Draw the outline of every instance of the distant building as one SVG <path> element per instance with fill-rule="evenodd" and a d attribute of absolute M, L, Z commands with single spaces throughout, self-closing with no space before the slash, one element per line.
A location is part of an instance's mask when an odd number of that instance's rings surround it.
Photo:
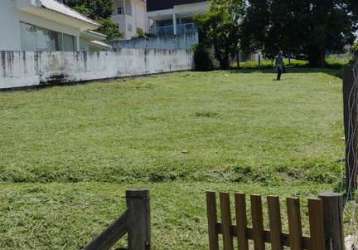
<path fill-rule="evenodd" d="M 146 4 L 146 0 L 113 0 L 114 6 L 114 11 L 112 16 L 112 20 L 119 25 L 119 30 L 123 35 L 123 39 L 130 39 L 137 36 L 139 32 L 148 33 L 148 26 Z"/>
<path fill-rule="evenodd" d="M 205 13 L 208 9 L 208 1 L 202 0 L 147 0 L 147 13 L 150 24 L 150 32 L 154 34 L 161 35 L 180 35 L 186 33 L 192 32 L 196 32 L 197 28 L 193 20 L 194 16 L 196 15 Z"/>
<path fill-rule="evenodd" d="M 0 50 L 46 51 L 76 51 L 82 48 L 89 50 L 108 49 L 109 47 L 103 42 L 106 38 L 104 35 L 91 32 L 101 27 L 98 23 L 82 15 L 58 1 L 52 0 L 0 0 L 0 27 L 1 33 L 0 46 Z"/>

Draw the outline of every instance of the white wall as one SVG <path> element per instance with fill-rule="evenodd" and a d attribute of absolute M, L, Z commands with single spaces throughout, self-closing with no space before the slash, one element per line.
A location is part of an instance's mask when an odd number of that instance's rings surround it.
<path fill-rule="evenodd" d="M 192 50 L 170 50 L 148 49 L 122 49 L 117 52 L 96 52 L 92 53 L 86 52 L 22 52 L 0 51 L 0 89 L 42 85 L 49 85 L 57 83 L 76 82 L 101 79 L 123 77 L 184 70 L 190 70 L 193 66 L 193 54 Z"/>
<path fill-rule="evenodd" d="M 169 49 L 192 49 L 194 45 L 199 44 L 199 38 L 198 33 L 188 33 L 180 35 L 174 36 L 175 35 L 167 36 L 158 36 L 146 38 L 134 38 L 130 40 L 122 40 L 110 43 L 114 49 L 125 48 L 146 48 Z"/>
<path fill-rule="evenodd" d="M 21 46 L 20 37 L 20 31 L 19 18 L 17 12 L 16 1 L 12 0 L 1 0 L 0 5 L 0 50 L 19 50 Z"/>

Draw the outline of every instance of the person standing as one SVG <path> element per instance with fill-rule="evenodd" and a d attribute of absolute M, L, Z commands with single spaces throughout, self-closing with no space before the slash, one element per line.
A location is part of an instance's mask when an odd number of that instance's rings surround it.
<path fill-rule="evenodd" d="M 284 62 L 283 53 L 281 50 L 275 58 L 275 65 L 277 73 L 277 81 L 280 81 L 281 80 L 281 76 L 284 72 Z"/>

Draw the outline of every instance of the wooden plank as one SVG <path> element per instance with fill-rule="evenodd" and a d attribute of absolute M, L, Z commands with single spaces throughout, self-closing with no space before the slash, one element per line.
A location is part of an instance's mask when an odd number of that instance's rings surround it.
<path fill-rule="evenodd" d="M 325 238 L 324 227 L 323 204 L 322 200 L 318 199 L 312 199 L 308 200 L 309 215 L 310 231 L 310 249 L 313 250 L 325 250 Z"/>
<path fill-rule="evenodd" d="M 128 209 L 124 214 L 109 227 L 95 239 L 84 248 L 86 250 L 107 250 L 111 248 L 121 238 L 127 233 L 127 232 L 127 231 Z"/>
<path fill-rule="evenodd" d="M 251 211 L 252 215 L 253 233 L 254 249 L 257 250 L 264 250 L 265 248 L 264 233 L 263 219 L 262 202 L 261 196 L 257 195 L 252 195 L 251 198 Z"/>
<path fill-rule="evenodd" d="M 272 250 L 282 250 L 283 248 L 281 237 L 282 231 L 282 224 L 281 219 L 280 204 L 279 197 L 274 196 L 271 196 L 267 197 L 268 206 L 269 220 L 270 228 L 271 242 Z"/>
<path fill-rule="evenodd" d="M 220 200 L 221 216 L 222 220 L 223 236 L 223 240 L 224 250 L 233 250 L 233 236 L 231 232 L 232 221 L 230 207 L 230 201 L 229 194 L 227 193 L 220 193 Z"/>
<path fill-rule="evenodd" d="M 216 196 L 215 192 L 208 192 L 206 193 L 207 207 L 207 215 L 208 223 L 209 243 L 209 250 L 219 250 L 219 242 L 217 228 L 217 211 Z"/>
<path fill-rule="evenodd" d="M 128 230 L 128 248 L 131 250 L 149 250 L 151 247 L 151 234 L 150 197 L 149 190 L 145 189 L 135 189 L 131 190 L 126 190 L 126 199 L 128 210 L 128 222 L 127 226 Z"/>
<path fill-rule="evenodd" d="M 346 249 L 345 248 L 344 244 L 343 223 L 343 210 L 344 206 L 343 199 L 343 195 L 337 193 L 328 192 L 320 194 L 320 198 L 323 202 L 324 216 L 324 227 L 326 243 L 326 249 L 342 250 Z"/>
<path fill-rule="evenodd" d="M 236 227 L 236 231 L 238 239 L 238 249 L 243 250 L 247 250 L 249 249 L 248 240 L 246 232 L 247 226 L 246 202 L 245 194 L 242 194 L 238 193 L 236 194 L 235 195 L 235 200 L 236 218 L 236 222 L 237 226 Z"/>
<path fill-rule="evenodd" d="M 285 246 L 289 247 L 289 235 L 286 233 L 282 233 L 281 235 L 282 245 Z M 305 236 L 303 236 L 302 239 L 303 245 L 303 249 L 310 249 L 310 238 Z M 264 232 L 264 242 L 269 243 L 271 242 L 271 236 L 270 231 L 266 230 Z M 248 239 L 251 240 L 253 239 L 253 232 L 252 228 L 247 228 L 246 233 Z M 237 236 L 237 227 L 232 225 L 231 230 L 233 236 Z M 221 223 L 218 223 L 217 226 L 217 230 L 218 234 L 222 234 L 222 227 Z"/>
<path fill-rule="evenodd" d="M 302 225 L 301 221 L 300 204 L 299 199 L 295 198 L 288 198 L 287 201 L 288 224 L 289 228 L 289 243 L 291 250 L 302 250 L 303 248 L 302 233 Z"/>

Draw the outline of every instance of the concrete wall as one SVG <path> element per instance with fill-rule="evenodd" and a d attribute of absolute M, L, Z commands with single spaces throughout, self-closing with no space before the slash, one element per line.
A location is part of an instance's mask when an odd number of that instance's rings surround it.
<path fill-rule="evenodd" d="M 122 49 L 117 52 L 96 52 L 92 53 L 88 52 L 36 52 L 4 51 L 0 52 L 0 89 L 12 88 L 30 86 L 47 85 L 70 82 L 76 82 L 101 79 L 123 77 L 184 70 L 190 70 L 193 66 L 193 54 L 192 50 L 169 50 L 147 49 Z"/>
<path fill-rule="evenodd" d="M 0 29 L 1 33 L 0 44 L 0 50 L 16 50 L 20 49 L 21 45 L 20 34 L 20 22 L 16 5 L 16 1 L 10 0 L 1 0 L 0 7 Z"/>
<path fill-rule="evenodd" d="M 146 48 L 169 49 L 192 49 L 194 45 L 198 44 L 199 40 L 198 33 L 189 33 L 178 36 L 163 36 L 144 38 L 136 38 L 129 40 L 116 41 L 111 44 L 114 49 L 125 48 Z"/>

